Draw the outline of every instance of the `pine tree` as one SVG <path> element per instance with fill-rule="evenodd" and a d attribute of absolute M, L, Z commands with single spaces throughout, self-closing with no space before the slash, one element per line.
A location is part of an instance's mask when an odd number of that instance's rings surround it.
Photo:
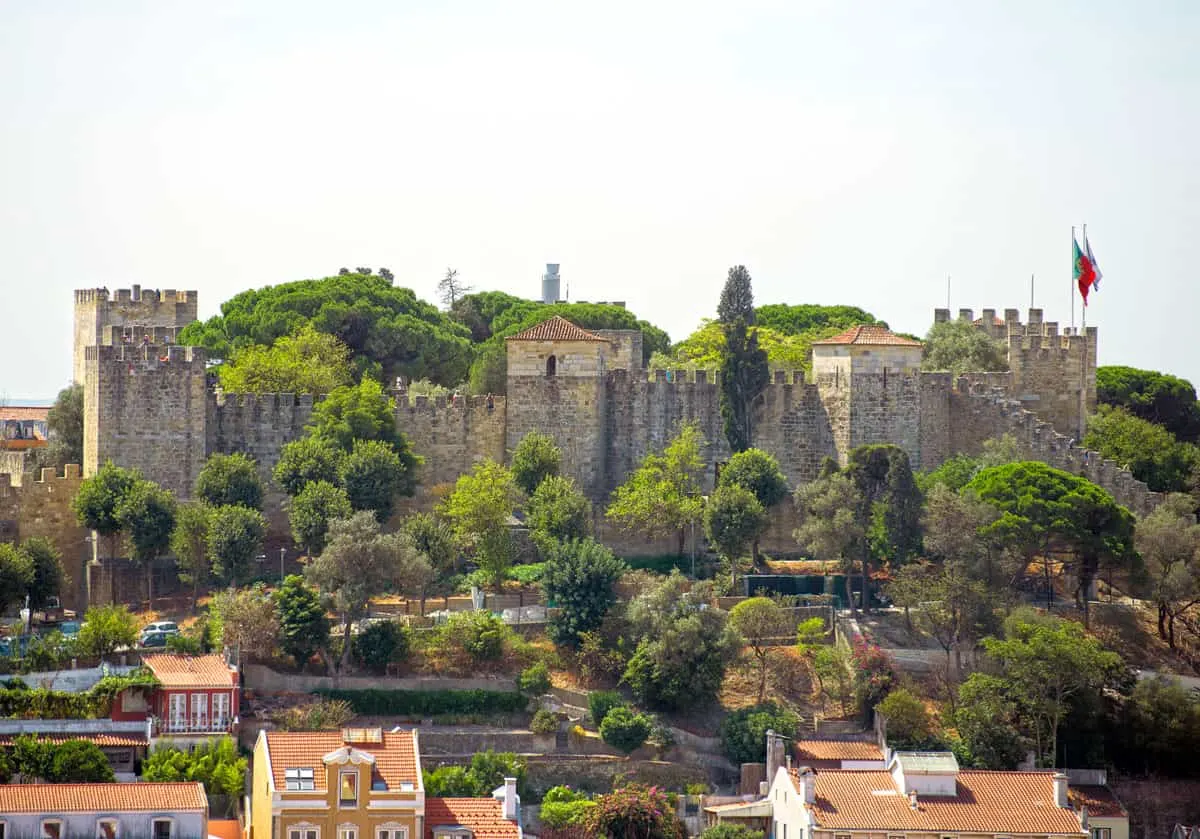
<path fill-rule="evenodd" d="M 766 352 L 759 347 L 755 327 L 755 315 L 750 275 L 744 266 L 739 265 L 730 269 L 719 303 L 718 314 L 725 340 L 720 376 L 721 396 L 721 410 L 725 434 L 734 454 L 750 447 L 752 438 L 751 415 L 752 404 L 769 382 L 769 371 Z"/>

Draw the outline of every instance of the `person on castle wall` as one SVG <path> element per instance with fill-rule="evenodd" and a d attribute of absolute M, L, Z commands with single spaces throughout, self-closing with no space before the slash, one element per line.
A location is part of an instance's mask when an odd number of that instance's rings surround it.
<path fill-rule="evenodd" d="M 486 399 L 486 408 L 488 413 L 492 413 L 494 410 L 494 398 L 492 393 L 488 393 Z"/>

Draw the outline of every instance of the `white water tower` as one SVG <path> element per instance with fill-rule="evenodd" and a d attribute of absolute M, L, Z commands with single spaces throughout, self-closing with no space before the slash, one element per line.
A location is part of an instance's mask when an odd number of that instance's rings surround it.
<path fill-rule="evenodd" d="M 547 263 L 546 270 L 542 277 L 542 302 L 546 304 L 552 304 L 560 301 L 560 285 L 559 264 L 553 264 Z"/>

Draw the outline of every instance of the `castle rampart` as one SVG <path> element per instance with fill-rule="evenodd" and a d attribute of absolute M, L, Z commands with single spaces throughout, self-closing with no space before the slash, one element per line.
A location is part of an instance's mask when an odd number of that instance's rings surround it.
<path fill-rule="evenodd" d="M 74 379 L 77 384 L 83 382 L 86 347 L 107 343 L 121 343 L 112 339 L 111 327 L 169 327 L 179 329 L 198 319 L 198 293 L 193 290 L 186 291 L 142 289 L 138 284 L 129 289 L 117 289 L 111 297 L 107 289 L 76 289 L 74 296 Z"/>
<path fill-rule="evenodd" d="M 60 553 L 64 567 L 70 579 L 70 586 L 62 594 L 64 605 L 80 612 L 86 606 L 86 564 L 92 555 L 88 531 L 79 525 L 72 507 L 72 501 L 79 488 L 82 478 L 80 464 L 69 464 L 64 467 L 64 474 L 60 477 L 54 469 L 42 469 L 37 479 L 29 476 L 19 485 L 13 485 L 8 474 L 0 474 L 0 542 L 15 543 L 34 537 L 50 539 Z"/>

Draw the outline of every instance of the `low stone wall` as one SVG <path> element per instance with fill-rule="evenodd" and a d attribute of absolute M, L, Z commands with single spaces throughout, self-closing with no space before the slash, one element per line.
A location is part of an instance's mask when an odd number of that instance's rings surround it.
<path fill-rule="evenodd" d="M 482 690 L 512 692 L 518 690 L 515 681 L 506 677 L 490 678 L 393 677 L 345 676 L 338 680 L 337 688 L 347 690 L 363 690 L 367 689 L 425 691 L 448 690 Z M 281 673 L 263 665 L 246 663 L 243 667 L 244 684 L 247 689 L 270 693 L 307 693 L 323 689 L 335 689 L 334 678 L 328 677 Z"/>
<path fill-rule="evenodd" d="M 468 756 L 478 752 L 489 750 L 529 755 L 549 754 L 555 752 L 555 734 L 538 734 L 522 729 L 507 729 L 477 726 L 448 727 L 440 726 L 427 726 L 419 728 L 419 738 L 423 760 L 427 765 L 429 760 L 444 756 Z"/>

